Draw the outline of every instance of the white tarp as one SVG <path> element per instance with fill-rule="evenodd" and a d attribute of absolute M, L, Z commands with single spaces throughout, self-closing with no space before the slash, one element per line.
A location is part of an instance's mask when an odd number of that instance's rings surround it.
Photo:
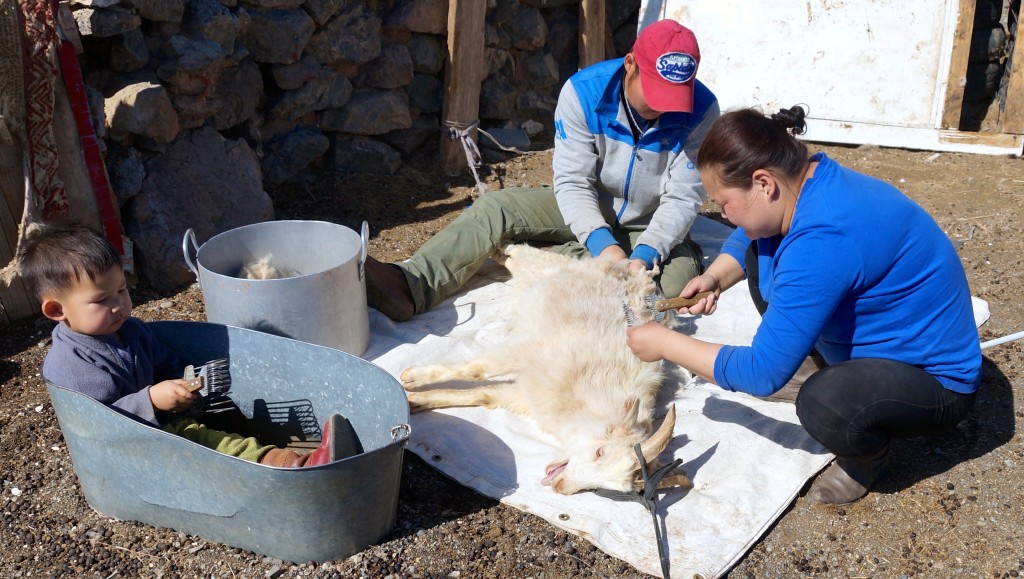
<path fill-rule="evenodd" d="M 669 403 L 676 404 L 677 420 L 673 438 L 662 457 L 678 458 L 696 486 L 690 491 L 672 490 L 658 494 L 659 515 L 667 541 L 672 577 L 719 577 L 739 561 L 795 498 L 805 483 L 833 458 L 800 427 L 792 404 L 763 401 L 746 395 L 729 392 L 671 366 L 659 403 L 658 417 L 663 416 Z M 662 575 L 652 518 L 639 502 L 618 502 L 589 493 L 562 497 L 540 483 L 546 465 L 557 457 L 550 439 L 528 420 L 499 409 L 463 408 L 413 414 L 410 450 L 456 481 L 513 507 L 539 516 L 552 524 L 589 540 L 602 550 L 649 574 Z M 505 305 L 507 271 L 493 264 L 472 280 L 463 293 L 409 322 L 396 324 L 371 309 L 371 343 L 364 356 L 397 377 L 410 365 L 466 361 L 501 340 L 509 312 Z M 714 342 L 749 344 L 759 319 L 744 283 L 723 293 L 718 312 L 712 316 L 683 319 L 677 330 Z M 731 229 L 700 216 L 691 235 L 704 247 L 707 263 L 715 256 Z"/>

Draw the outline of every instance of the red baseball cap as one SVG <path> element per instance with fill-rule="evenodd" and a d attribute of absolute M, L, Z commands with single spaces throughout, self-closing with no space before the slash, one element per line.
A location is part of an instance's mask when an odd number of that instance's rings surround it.
<path fill-rule="evenodd" d="M 664 19 L 649 25 L 642 30 L 635 41 L 632 52 L 639 69 L 644 98 L 652 109 L 662 112 L 693 112 L 693 87 L 700 58 L 699 46 L 692 31 L 672 19 Z"/>

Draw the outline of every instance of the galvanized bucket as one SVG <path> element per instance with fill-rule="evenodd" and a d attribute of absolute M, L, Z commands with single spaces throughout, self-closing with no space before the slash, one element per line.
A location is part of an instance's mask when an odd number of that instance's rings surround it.
<path fill-rule="evenodd" d="M 377 366 L 344 352 L 241 328 L 198 322 L 158 322 L 151 324 L 159 339 L 181 355 L 183 363 L 198 363 L 222 357 L 230 358 L 231 397 L 246 417 L 281 427 L 291 425 L 310 435 L 333 412 L 349 418 L 364 452 L 323 466 L 298 469 L 277 469 L 232 457 L 142 423 L 80 393 L 48 383 L 48 389 L 86 499 L 93 508 L 106 516 L 166 527 L 294 563 L 342 560 L 379 541 L 393 529 L 396 516 L 404 445 L 409 437 L 407 398 L 397 380 Z"/>
<path fill-rule="evenodd" d="M 285 220 L 251 224 L 216 235 L 199 247 L 192 229 L 187 230 L 183 240 L 183 251 L 186 263 L 196 276 L 202 289 L 208 321 L 252 329 L 338 349 L 360 357 L 369 344 L 369 325 L 364 278 L 364 267 L 367 253 L 368 225 L 363 221 L 361 235 L 342 225 L 318 221 Z M 245 279 L 242 272 L 245 265 L 270 257 L 270 264 L 290 275 L 279 279 Z"/>

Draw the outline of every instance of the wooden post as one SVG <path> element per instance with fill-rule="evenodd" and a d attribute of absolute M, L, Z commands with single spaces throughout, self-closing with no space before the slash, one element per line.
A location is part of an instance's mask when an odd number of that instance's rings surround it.
<path fill-rule="evenodd" d="M 971 40 L 972 39 L 976 0 L 959 0 L 958 18 L 954 35 L 949 74 L 946 88 L 941 126 L 944 129 L 959 129 L 962 111 Z"/>
<path fill-rule="evenodd" d="M 1014 29 L 1009 31 L 1014 39 L 1012 53 L 1008 63 L 1010 70 L 1006 72 L 1009 75 L 1005 100 L 1003 132 L 1011 134 L 1024 134 L 1024 38 L 1020 38 L 1021 28 L 1017 19 L 1018 24 Z M 1011 14 L 1011 20 L 1016 15 Z"/>
<path fill-rule="evenodd" d="M 601 61 L 605 59 L 606 18 L 605 9 L 605 0 L 582 0 L 580 6 L 579 68 L 581 69 Z"/>
<path fill-rule="evenodd" d="M 484 72 L 484 21 L 487 3 L 481 0 L 449 0 L 448 25 L 448 59 L 445 71 L 445 90 L 443 118 L 444 123 L 454 123 L 461 128 L 467 127 L 478 120 L 480 91 Z M 455 175 L 468 167 L 465 153 L 461 142 L 449 138 L 447 128 L 442 126 L 443 133 L 441 141 L 441 156 L 442 166 L 449 175 Z M 471 137 L 475 142 L 477 134 L 475 128 L 471 133 Z"/>

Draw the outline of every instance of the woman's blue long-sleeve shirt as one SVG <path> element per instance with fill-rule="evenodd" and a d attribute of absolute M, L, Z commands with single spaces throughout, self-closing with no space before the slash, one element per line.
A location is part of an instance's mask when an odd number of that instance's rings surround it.
<path fill-rule="evenodd" d="M 948 390 L 964 393 L 976 392 L 981 380 L 981 354 L 966 275 L 950 240 L 926 211 L 891 185 L 843 167 L 820 152 L 813 158 L 820 163 L 801 191 L 788 234 L 757 240 L 760 291 L 769 304 L 750 346 L 723 346 L 715 361 L 714 378 L 721 387 L 760 396 L 776 392 L 790 379 L 813 347 L 832 365 L 849 359 L 880 358 L 905 362 L 931 373 Z M 722 250 L 743 265 L 750 241 L 740 227 L 724 244 Z"/>

